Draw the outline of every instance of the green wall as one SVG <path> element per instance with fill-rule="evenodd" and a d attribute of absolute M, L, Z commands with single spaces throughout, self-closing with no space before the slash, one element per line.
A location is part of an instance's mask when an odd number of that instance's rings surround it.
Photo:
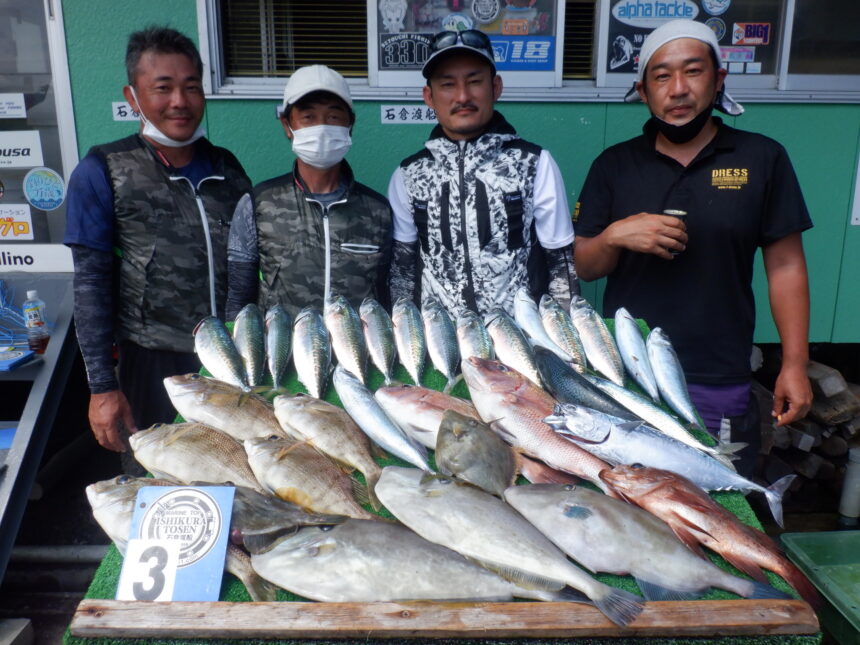
<path fill-rule="evenodd" d="M 860 342 L 860 295 L 853 279 L 860 274 L 860 227 L 850 225 L 850 209 L 860 141 L 860 105 L 746 103 L 747 112 L 739 118 L 727 118 L 728 124 L 769 135 L 785 145 L 795 166 L 815 227 L 803 236 L 809 265 L 812 308 L 810 340 L 817 342 Z M 92 145 L 127 136 L 137 124 L 111 121 L 111 101 L 120 101 L 125 75 L 123 59 L 128 33 L 152 23 L 168 24 L 197 40 L 196 5 L 192 0 L 150 0 L 145 3 L 121 3 L 114 0 L 64 0 L 63 7 L 79 150 L 82 156 Z M 609 145 L 638 134 L 647 115 L 644 106 L 615 103 L 502 103 L 498 107 L 523 137 L 549 148 L 563 172 L 571 209 L 592 160 Z M 207 105 L 206 124 L 211 141 L 234 151 L 255 183 L 287 171 L 294 159 L 279 122 L 274 117 L 275 100 L 211 99 Z M 430 129 L 425 125 L 385 125 L 380 122 L 380 101 L 365 101 L 356 103 L 357 120 L 349 159 L 359 180 L 384 194 L 391 173 L 402 158 L 418 150 Z M 778 339 L 770 314 L 760 259 L 755 284 L 758 309 L 757 342 L 773 342 Z M 584 295 L 596 303 L 602 292 L 602 282 L 583 284 Z M 392 99 L 387 104 L 408 102 Z"/>

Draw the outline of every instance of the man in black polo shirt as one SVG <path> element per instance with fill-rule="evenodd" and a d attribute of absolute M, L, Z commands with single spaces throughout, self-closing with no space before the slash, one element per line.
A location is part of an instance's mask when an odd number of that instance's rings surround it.
<path fill-rule="evenodd" d="M 755 320 L 755 307 L 751 285 L 755 252 L 761 246 L 768 280 L 771 310 L 782 342 L 783 362 L 775 387 L 772 413 L 780 426 L 806 415 L 813 397 L 807 376 L 809 303 L 807 273 L 800 233 L 812 226 L 793 168 L 782 145 L 766 137 L 732 128 L 710 114 L 713 107 L 736 116 L 744 110 L 722 90 L 727 71 L 721 67 L 719 44 L 709 27 L 686 19 L 663 24 L 647 37 L 641 49 L 636 91 L 652 113 L 640 136 L 607 149 L 591 166 L 577 208 L 575 261 L 580 277 L 588 281 L 608 276 L 604 300 L 604 314 L 611 317 L 621 305 L 653 327 L 662 326 L 673 343 L 686 374 L 691 397 L 710 431 L 717 433 L 722 417 L 730 420 L 733 440 L 752 444 L 742 452 L 738 470 L 750 474 L 759 443 L 758 411 L 750 391 L 750 358 Z M 668 209 L 687 212 L 684 220 L 662 214 Z"/>

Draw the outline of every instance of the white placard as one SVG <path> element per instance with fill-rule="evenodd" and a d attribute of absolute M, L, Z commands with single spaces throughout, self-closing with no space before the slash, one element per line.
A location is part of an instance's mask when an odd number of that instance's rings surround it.
<path fill-rule="evenodd" d="M 139 113 L 133 110 L 128 102 L 121 101 L 119 102 L 112 102 L 112 112 L 114 121 L 139 121 L 140 117 Z"/>
<path fill-rule="evenodd" d="M 10 119 L 13 118 L 26 118 L 26 108 L 23 93 L 0 93 L 0 118 Z"/>
<path fill-rule="evenodd" d="M 29 204 L 12 204 L 0 203 L 0 242 L 17 241 L 29 241 L 34 239 L 31 212 Z"/>
<path fill-rule="evenodd" d="M 29 168 L 43 165 L 42 147 L 39 130 L 27 130 L 25 131 L 0 131 L 0 168 Z"/>
<path fill-rule="evenodd" d="M 74 271 L 71 249 L 61 244 L 0 244 L 0 273 L 8 272 L 61 273 L 70 273 Z"/>
<path fill-rule="evenodd" d="M 427 124 L 434 125 L 438 123 L 434 110 L 423 104 L 412 103 L 412 104 L 380 105 L 381 123 L 386 124 Z"/>
<path fill-rule="evenodd" d="M 116 600 L 155 601 L 172 601 L 181 544 L 176 540 L 129 539 L 116 595 Z"/>

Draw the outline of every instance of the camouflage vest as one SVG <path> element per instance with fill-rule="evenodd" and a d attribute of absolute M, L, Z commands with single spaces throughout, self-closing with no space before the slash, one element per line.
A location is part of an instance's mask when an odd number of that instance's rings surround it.
<path fill-rule="evenodd" d="M 501 306 L 513 314 L 513 297 L 519 286 L 530 286 L 533 293 L 545 293 L 546 273 L 534 226 L 533 203 L 534 182 L 541 148 L 521 139 L 497 111 L 486 132 L 472 141 L 458 142 L 448 139 L 437 125 L 422 151 L 404 160 L 401 166 L 420 242 L 422 301 L 434 296 L 451 312 L 467 306 L 483 315 L 495 306 Z"/>
<path fill-rule="evenodd" d="M 114 193 L 114 239 L 118 255 L 117 338 L 130 340 L 146 348 L 190 352 L 194 349 L 192 332 L 198 321 L 211 314 L 208 248 L 194 188 L 188 180 L 177 173 L 157 159 L 138 135 L 91 149 L 105 159 Z M 249 190 L 250 183 L 239 163 L 231 153 L 201 140 L 196 144 L 205 146 L 213 165 L 213 175 L 203 180 L 198 187 L 210 233 L 215 273 L 215 296 L 218 315 L 222 317 L 226 294 L 226 248 L 230 222 L 238 199 Z"/>
<path fill-rule="evenodd" d="M 279 302 L 293 317 L 306 305 L 322 309 L 325 296 L 328 248 L 330 293 L 345 295 L 356 308 L 367 295 L 386 302 L 386 284 L 391 255 L 392 233 L 392 215 L 387 199 L 369 188 L 354 181 L 348 165 L 344 161 L 342 167 L 349 177 L 345 198 L 330 205 L 328 213 L 324 215 L 321 204 L 306 196 L 307 192 L 296 173 L 290 173 L 259 184 L 253 189 L 261 278 L 258 303 L 264 310 Z"/>

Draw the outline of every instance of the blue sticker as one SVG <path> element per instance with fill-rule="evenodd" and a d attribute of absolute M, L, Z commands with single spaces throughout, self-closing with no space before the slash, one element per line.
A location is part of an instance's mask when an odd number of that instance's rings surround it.
<path fill-rule="evenodd" d="M 65 197 L 65 183 L 62 177 L 54 171 L 46 167 L 32 168 L 25 176 L 23 183 L 23 190 L 26 200 L 35 208 L 46 211 L 57 209 L 63 202 Z"/>
<path fill-rule="evenodd" d="M 731 0 L 702 0 L 702 6 L 705 11 L 712 16 L 719 16 L 727 11 L 731 4 Z"/>
<path fill-rule="evenodd" d="M 498 36 L 492 35 L 491 42 L 497 69 L 501 71 L 553 71 L 555 62 L 555 37 L 549 36 Z"/>
<path fill-rule="evenodd" d="M 724 37 L 726 31 L 726 25 L 724 21 L 720 18 L 712 17 L 705 21 L 705 25 L 709 27 L 714 33 L 718 42 Z"/>

